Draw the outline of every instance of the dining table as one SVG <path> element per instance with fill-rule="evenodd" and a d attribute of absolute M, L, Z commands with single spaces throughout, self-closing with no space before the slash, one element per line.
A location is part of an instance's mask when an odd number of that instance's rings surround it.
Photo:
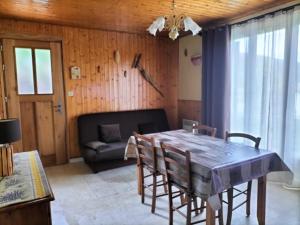
<path fill-rule="evenodd" d="M 162 155 L 160 148 L 160 143 L 167 143 L 183 150 L 191 152 L 191 175 L 193 188 L 197 196 L 207 201 L 206 216 L 206 225 L 215 225 L 215 213 L 222 206 L 219 194 L 234 186 L 256 179 L 258 180 L 257 185 L 257 219 L 259 225 L 265 225 L 266 205 L 266 194 L 267 174 L 275 172 L 280 173 L 285 173 L 280 176 L 283 182 L 291 182 L 293 178 L 293 173 L 279 156 L 275 152 L 264 149 L 257 149 L 244 143 L 238 143 L 226 141 L 223 139 L 201 134 L 195 134 L 186 130 L 181 129 L 169 131 L 149 134 L 144 135 L 154 139 L 155 147 L 157 148 L 158 160 L 158 169 L 164 172 L 164 165 Z M 125 152 L 125 159 L 137 157 L 137 151 L 134 137 L 130 136 Z M 140 175 L 138 181 L 140 188 Z"/>

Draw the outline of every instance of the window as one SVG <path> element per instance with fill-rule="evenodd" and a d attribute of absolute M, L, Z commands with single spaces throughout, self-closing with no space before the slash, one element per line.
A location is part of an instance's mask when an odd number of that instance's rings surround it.
<path fill-rule="evenodd" d="M 52 85 L 52 80 L 51 61 L 51 53 L 49 49 L 35 49 L 35 57 L 36 69 L 37 89 L 37 93 L 40 94 L 50 94 L 53 92 Z"/>
<path fill-rule="evenodd" d="M 51 53 L 50 49 L 40 49 L 24 48 L 16 47 L 15 50 L 16 72 L 17 76 L 18 94 L 20 95 L 43 94 L 53 94 L 52 74 L 51 61 Z"/>
<path fill-rule="evenodd" d="M 18 93 L 23 95 L 28 94 L 34 94 L 34 88 L 33 69 L 32 56 L 32 52 L 30 48 L 17 48 L 15 49 L 16 61 L 17 79 L 18 89 Z"/>

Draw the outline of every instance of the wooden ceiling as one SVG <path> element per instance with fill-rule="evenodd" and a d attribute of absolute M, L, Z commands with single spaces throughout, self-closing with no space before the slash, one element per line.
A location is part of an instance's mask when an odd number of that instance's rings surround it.
<path fill-rule="evenodd" d="M 171 12 L 171 0 L 0 0 L 0 18 L 13 18 L 32 21 L 42 22 L 83 27 L 96 28 L 108 30 L 114 30 L 130 32 L 144 32 L 154 19 L 161 15 L 169 15 Z M 201 25 L 222 20 L 238 17 L 238 16 L 286 3 L 293 1 L 283 0 L 176 0 L 176 12 L 185 14 L 191 17 Z"/>

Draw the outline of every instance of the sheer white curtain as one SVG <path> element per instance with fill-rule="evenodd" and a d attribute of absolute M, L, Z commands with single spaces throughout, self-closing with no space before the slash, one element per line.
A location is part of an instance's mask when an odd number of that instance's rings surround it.
<path fill-rule="evenodd" d="M 262 137 L 261 147 L 277 152 L 294 172 L 294 177 L 293 186 L 300 187 L 300 34 L 299 30 L 300 24 L 300 7 L 297 7 L 292 10 L 285 12 L 281 12 L 257 20 L 253 20 L 243 24 L 233 26 L 231 32 L 231 96 L 230 129 L 233 132 L 245 132 Z"/>

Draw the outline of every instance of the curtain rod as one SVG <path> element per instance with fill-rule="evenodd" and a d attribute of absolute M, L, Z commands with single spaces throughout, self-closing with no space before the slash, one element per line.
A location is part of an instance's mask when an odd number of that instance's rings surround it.
<path fill-rule="evenodd" d="M 204 27 L 209 28 L 214 28 L 226 25 L 233 25 L 238 24 L 245 23 L 250 20 L 255 19 L 261 18 L 267 15 L 270 15 L 280 11 L 286 11 L 292 9 L 297 6 L 300 5 L 300 0 L 295 0 L 297 1 L 294 1 L 277 6 L 273 7 L 268 9 L 262 10 L 256 13 L 247 15 L 247 16 L 240 17 L 218 22 L 213 24 L 209 24 L 206 26 Z"/>
<path fill-rule="evenodd" d="M 253 20 L 260 19 L 268 15 L 273 15 L 277 13 L 283 11 L 281 12 L 285 12 L 293 9 L 297 6 L 300 5 L 299 2 L 298 4 L 291 6 L 285 8 L 279 9 L 278 10 L 267 13 L 253 17 L 252 17 L 248 19 L 237 22 L 230 23 L 229 25 L 236 25 L 246 23 L 249 21 Z"/>

